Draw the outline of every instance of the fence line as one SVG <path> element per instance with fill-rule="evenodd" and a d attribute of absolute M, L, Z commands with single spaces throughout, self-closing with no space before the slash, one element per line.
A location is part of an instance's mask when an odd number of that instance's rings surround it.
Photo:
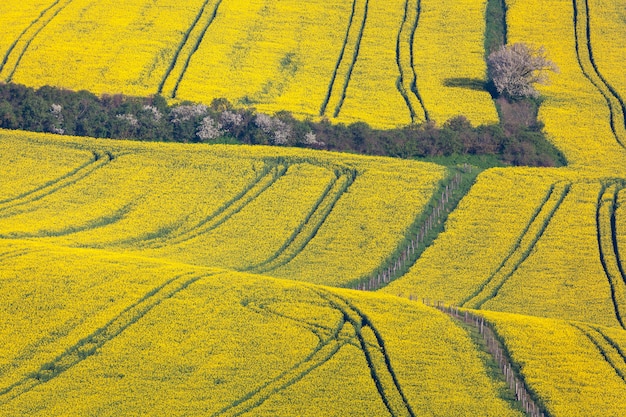
<path fill-rule="evenodd" d="M 441 192 L 441 197 L 437 200 L 432 208 L 430 213 L 426 218 L 419 229 L 411 238 L 398 257 L 394 261 L 390 262 L 386 268 L 351 286 L 352 289 L 367 291 L 377 290 L 400 276 L 406 271 L 406 267 L 416 260 L 414 256 L 417 251 L 425 244 L 425 240 L 427 236 L 432 230 L 442 219 L 447 214 L 446 209 L 449 203 L 453 192 L 460 188 L 462 180 L 462 176 L 458 171 Z M 464 172 L 471 172 L 471 166 L 465 163 L 462 168 Z"/>
<path fill-rule="evenodd" d="M 510 390 L 515 393 L 515 398 L 529 417 L 549 417 L 548 413 L 537 404 L 532 397 L 522 378 L 518 375 L 509 359 L 508 355 L 503 348 L 491 323 L 485 320 L 484 317 L 478 316 L 466 310 L 460 310 L 458 307 L 450 305 L 446 306 L 443 302 L 426 299 L 422 299 L 423 304 L 436 308 L 452 317 L 453 319 L 461 321 L 476 328 L 482 336 L 487 346 L 487 350 L 494 358 L 505 377 L 506 382 Z M 411 300 L 419 301 L 416 297 L 410 296 Z"/>

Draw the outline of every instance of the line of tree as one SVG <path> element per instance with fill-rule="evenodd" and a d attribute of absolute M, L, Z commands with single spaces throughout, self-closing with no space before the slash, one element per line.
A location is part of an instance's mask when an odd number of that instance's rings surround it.
<path fill-rule="evenodd" d="M 305 147 L 320 149 L 407 158 L 460 155 L 494 155 L 505 164 L 533 166 L 559 166 L 565 163 L 564 156 L 545 139 L 540 123 L 518 126 L 484 125 L 473 127 L 463 115 L 456 117 L 439 126 L 432 122 L 386 130 L 377 130 L 362 122 L 350 124 L 335 124 L 328 121 L 297 120 L 289 112 L 283 111 L 270 115 L 257 112 L 252 108 L 236 108 L 225 99 L 215 99 L 209 106 L 188 102 L 170 105 L 159 95 L 144 98 L 121 95 L 104 95 L 100 97 L 86 91 L 73 91 L 47 86 L 36 89 L 12 83 L 0 83 L 0 128 L 81 136 L 157 141 L 256 144 Z"/>

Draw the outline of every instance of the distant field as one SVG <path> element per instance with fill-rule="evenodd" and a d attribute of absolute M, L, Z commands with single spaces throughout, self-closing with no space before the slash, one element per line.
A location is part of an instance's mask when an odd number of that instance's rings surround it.
<path fill-rule="evenodd" d="M 26 1 L 9 0 L 0 4 L 0 80 L 9 80 L 33 86 L 52 85 L 101 93 L 121 93 L 144 96 L 159 92 L 166 96 L 209 103 L 214 98 L 225 97 L 237 104 L 252 105 L 262 111 L 288 110 L 301 117 L 324 117 L 341 122 L 365 121 L 377 127 L 394 127 L 424 120 L 427 114 L 441 124 L 454 115 L 464 114 L 475 124 L 497 122 L 497 113 L 488 93 L 460 87 L 453 81 L 485 78 L 485 65 L 482 57 L 485 1 L 431 3 L 427 2 L 364 0 L 325 2 L 215 0 L 160 1 L 124 0 L 112 7 L 108 0 Z M 452 39 L 456 47 L 448 48 Z"/>

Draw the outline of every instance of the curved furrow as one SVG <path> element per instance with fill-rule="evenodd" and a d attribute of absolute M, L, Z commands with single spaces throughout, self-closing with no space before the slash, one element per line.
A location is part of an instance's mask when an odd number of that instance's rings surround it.
<path fill-rule="evenodd" d="M 506 282 L 517 270 L 522 263 L 526 260 L 545 231 L 556 212 L 570 191 L 571 183 L 564 182 L 555 184 L 551 187 L 543 201 L 533 215 L 511 250 L 493 274 L 491 274 L 475 291 L 459 305 L 470 308 L 480 309 L 484 303 L 497 296 L 498 292 Z"/>
<path fill-rule="evenodd" d="M 415 111 L 407 93 L 407 90 L 404 85 L 405 81 L 404 71 L 402 63 L 402 53 L 401 49 L 402 41 L 402 37 L 407 23 L 408 11 L 408 6 L 409 0 L 405 0 L 403 18 L 396 39 L 396 63 L 398 68 L 399 74 L 396 84 L 396 87 L 406 104 L 409 111 L 412 123 L 415 123 L 416 119 Z"/>
<path fill-rule="evenodd" d="M 175 98 L 180 84 L 187 70 L 193 56 L 198 49 L 206 33 L 214 21 L 218 13 L 222 0 L 216 0 L 214 7 L 210 10 L 207 8 L 209 1 L 207 0 L 203 5 L 198 15 L 186 33 L 177 51 L 169 68 L 159 86 L 158 93 L 161 94 L 173 71 L 180 67 L 171 91 L 168 95 L 171 98 Z M 189 43 L 192 33 L 198 28 L 199 32 L 195 37 L 195 42 L 190 45 Z M 184 49 L 186 57 L 183 63 L 179 63 L 179 58 Z M 202 27 L 198 26 L 201 20 L 207 20 Z"/>
<path fill-rule="evenodd" d="M 593 328 L 587 325 L 571 323 L 571 326 L 575 328 L 585 336 L 596 348 L 607 364 L 611 367 L 624 383 L 626 383 L 626 361 L 620 348 L 607 336 L 597 328 Z"/>
<path fill-rule="evenodd" d="M 76 183 L 81 180 L 87 177 L 99 169 L 111 162 L 114 158 L 113 154 L 109 152 L 95 152 L 94 150 L 92 159 L 87 163 L 64 175 L 41 186 L 8 200 L 0 204 L 0 218 L 9 217 L 18 213 L 12 211 L 12 209 L 37 201 L 51 194 Z"/>
<path fill-rule="evenodd" d="M 626 285 L 626 272 L 623 260 L 620 253 L 619 245 L 617 219 L 617 214 L 620 207 L 620 200 L 619 202 L 620 195 L 626 188 L 623 180 L 616 190 L 613 197 L 610 221 L 611 235 L 612 245 L 618 270 L 622 278 L 622 282 Z"/>
<path fill-rule="evenodd" d="M 0 253 L 0 262 L 6 261 L 10 259 L 17 258 L 31 253 L 35 251 L 31 249 L 14 249 L 16 250 L 11 250 L 7 252 Z"/>
<path fill-rule="evenodd" d="M 335 205 L 353 183 L 356 177 L 356 172 L 348 169 L 342 171 L 335 171 L 335 177 L 312 208 L 303 221 L 275 254 L 260 264 L 247 268 L 250 272 L 259 273 L 265 273 L 276 269 L 288 263 L 304 250 L 308 243 L 313 239 L 332 211 Z"/>
<path fill-rule="evenodd" d="M 44 189 L 52 186 L 56 184 L 65 179 L 74 175 L 80 171 L 95 163 L 99 159 L 99 155 L 95 152 L 92 152 L 92 157 L 85 163 L 79 166 L 73 170 L 64 174 L 59 177 L 49 181 L 39 186 L 13 197 L 7 198 L 0 200 L 0 211 L 5 206 L 13 202 L 21 200 L 34 194 Z"/>
<path fill-rule="evenodd" d="M 328 362 L 348 341 L 342 341 L 339 336 L 347 323 L 342 318 L 337 326 L 325 335 L 313 332 L 320 338 L 318 345 L 303 359 L 271 380 L 264 383 L 241 397 L 212 415 L 212 417 L 223 416 L 235 417 L 248 412 L 258 407 L 273 396 L 278 394 L 290 386 L 301 380 L 313 371 Z M 269 314 L 263 309 L 259 310 L 252 308 L 252 310 L 260 314 Z"/>
<path fill-rule="evenodd" d="M 343 44 L 328 87 L 327 93 L 321 105 L 319 115 L 322 116 L 324 115 L 332 94 L 337 76 L 344 57 L 349 40 L 349 37 L 353 23 L 356 12 L 357 0 L 353 0 L 351 13 L 348 21 L 348 25 L 346 31 Z"/>
<path fill-rule="evenodd" d="M 414 94 L 420 105 L 424 114 L 424 119 L 428 121 L 430 120 L 430 116 L 419 91 L 417 85 L 417 75 L 415 63 L 415 52 L 414 54 L 415 37 L 417 29 L 421 15 L 421 0 L 417 0 L 416 7 L 416 14 L 409 39 L 409 46 L 410 66 L 412 73 L 412 78 L 410 87 L 410 91 Z"/>
<path fill-rule="evenodd" d="M 5 55 L 0 63 L 0 74 L 1 74 L 8 60 L 16 46 L 21 40 L 24 35 L 35 25 L 40 21 L 47 12 L 58 4 L 62 0 L 56 0 L 48 7 L 41 11 L 40 15 L 27 26 L 17 37 L 10 46 Z"/>
<path fill-rule="evenodd" d="M 367 362 L 373 380 L 383 402 L 392 416 L 407 416 L 414 417 L 415 415 L 404 393 L 393 368 L 381 334 L 375 327 L 368 317 L 355 306 L 341 296 L 322 290 L 315 290 L 321 297 L 325 299 L 335 308 L 342 312 L 346 320 L 354 327 L 359 344 Z"/>
<path fill-rule="evenodd" d="M 63 229 L 51 230 L 41 230 L 37 232 L 9 232 L 4 234 L 0 234 L 0 239 L 23 239 L 36 238 L 59 237 L 66 236 L 84 231 L 96 229 L 111 225 L 120 221 L 132 210 L 132 203 L 126 205 L 115 211 L 107 215 L 94 219 L 88 221 L 83 224 L 70 226 Z"/>
<path fill-rule="evenodd" d="M 68 0 L 63 2 L 58 1 L 54 3 L 42 12 L 39 17 L 28 26 L 16 40 L 4 58 L 2 68 L 0 68 L 0 78 L 3 72 L 7 73 L 6 82 L 11 82 L 16 71 L 31 43 L 48 24 L 63 10 L 74 0 Z M 16 53 L 15 62 L 11 62 L 14 55 L 14 50 Z"/>
<path fill-rule="evenodd" d="M 396 45 L 396 62 L 399 72 L 399 76 L 396 85 L 399 92 L 402 96 L 408 108 L 411 118 L 412 123 L 428 120 L 428 113 L 426 110 L 417 88 L 417 74 L 415 69 L 414 56 L 414 42 L 418 24 L 421 13 L 421 0 L 417 0 L 415 8 L 409 8 L 409 0 L 405 0 L 403 19 L 397 36 Z M 410 82 L 406 79 L 405 66 L 411 69 L 411 77 Z M 410 17 L 412 22 L 408 36 L 406 28 L 408 23 Z M 420 107 L 421 114 L 418 116 L 416 108 Z M 414 12 L 415 16 L 411 16 Z"/>
<path fill-rule="evenodd" d="M 342 107 L 345 100 L 351 77 L 353 71 L 359 56 L 360 48 L 361 43 L 365 29 L 367 21 L 369 4 L 369 0 L 365 0 L 365 4 L 364 8 L 363 17 L 359 32 L 357 38 L 351 63 L 346 74 L 340 98 L 337 104 L 333 113 L 333 117 L 335 118 L 339 116 Z"/>
<path fill-rule="evenodd" d="M 210 0 L 205 0 L 191 25 L 185 33 L 168 67 L 159 85 L 157 90 L 157 94 L 162 94 L 164 86 L 178 62 L 179 57 L 187 44 L 192 31 L 195 29 L 204 13 L 207 6 Z"/>
<path fill-rule="evenodd" d="M 147 248 L 160 248 L 169 245 L 182 243 L 212 231 L 227 221 L 234 215 L 238 213 L 270 187 L 287 172 L 289 166 L 286 164 L 277 164 L 270 167 L 266 170 L 241 193 L 237 196 L 226 203 L 210 215 L 194 225 L 175 232 L 164 238 L 152 238 L 140 245 Z"/>
<path fill-rule="evenodd" d="M 5 404 L 40 385 L 44 384 L 69 370 L 94 354 L 107 343 L 112 340 L 162 302 L 172 297 L 195 282 L 213 274 L 201 274 L 187 273 L 175 277 L 149 292 L 141 299 L 127 308 L 104 326 L 80 341 L 50 362 L 42 365 L 39 370 L 24 377 L 13 384 L 0 390 L 0 406 Z"/>
<path fill-rule="evenodd" d="M 586 78 L 591 82 L 602 95 L 606 102 L 610 112 L 610 125 L 614 136 L 617 142 L 622 148 L 626 149 L 626 106 L 623 100 L 619 94 L 611 85 L 600 72 L 594 60 L 591 38 L 591 25 L 589 13 L 589 5 L 588 0 L 572 0 L 574 12 L 574 30 L 576 50 L 578 62 L 581 69 Z"/>
<path fill-rule="evenodd" d="M 617 245 L 615 225 L 615 206 L 619 192 L 625 186 L 616 184 L 603 185 L 599 194 L 598 198 L 596 214 L 596 222 L 599 257 L 604 271 L 610 287 L 611 297 L 613 304 L 616 317 L 622 328 L 626 329 L 624 321 L 624 317 L 626 317 L 626 278 L 619 257 L 619 252 L 616 251 Z"/>

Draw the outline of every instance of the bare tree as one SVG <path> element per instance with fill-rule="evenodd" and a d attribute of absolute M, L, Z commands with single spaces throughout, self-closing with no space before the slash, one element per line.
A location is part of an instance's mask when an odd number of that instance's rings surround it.
<path fill-rule="evenodd" d="M 488 58 L 488 70 L 489 78 L 493 82 L 498 93 L 512 98 L 529 97 L 539 97 L 539 92 L 535 89 L 534 84 L 548 84 L 549 80 L 547 72 L 551 71 L 557 73 L 559 70 L 556 64 L 547 58 L 546 52 L 543 47 L 535 48 L 524 43 L 517 43 L 510 45 L 505 45 L 490 54 Z"/>

